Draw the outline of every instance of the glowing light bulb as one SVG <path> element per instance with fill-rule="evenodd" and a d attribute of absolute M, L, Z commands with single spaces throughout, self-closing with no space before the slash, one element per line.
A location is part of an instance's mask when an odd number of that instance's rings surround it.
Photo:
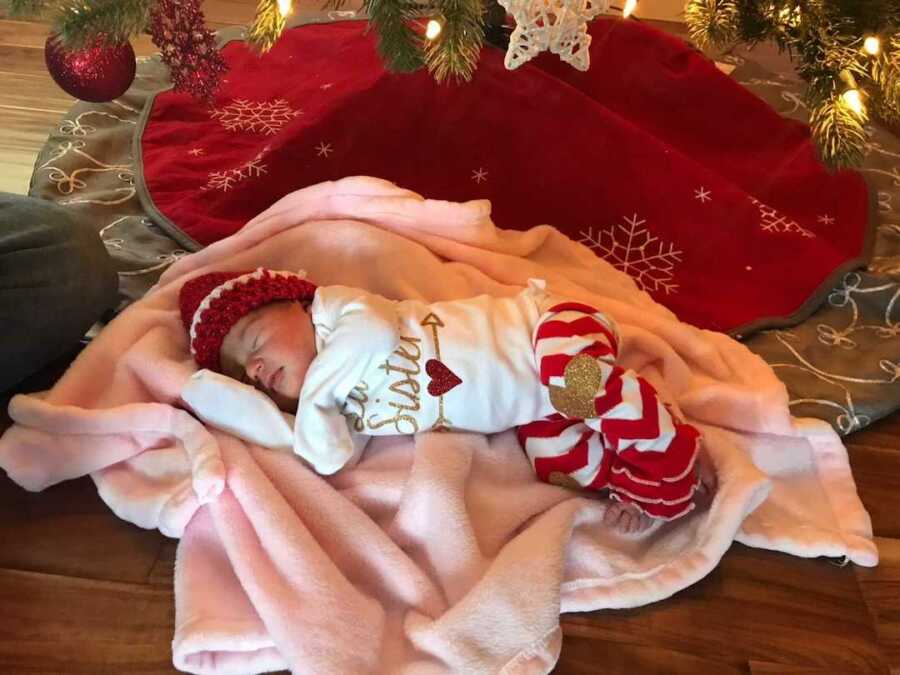
<path fill-rule="evenodd" d="M 801 16 L 800 8 L 796 7 L 792 9 L 785 7 L 778 11 L 777 16 L 778 21 L 791 27 L 796 27 L 800 24 Z M 769 12 L 774 14 L 776 9 L 774 5 L 769 5 Z"/>
<path fill-rule="evenodd" d="M 440 34 L 444 27 L 441 24 L 441 22 L 435 19 L 431 19 L 425 27 L 425 37 L 430 40 L 434 40 Z"/>
<path fill-rule="evenodd" d="M 626 0 L 623 10 L 622 14 L 624 18 L 628 18 L 635 10 L 638 4 L 638 0 Z"/>
<path fill-rule="evenodd" d="M 871 55 L 877 55 L 880 51 L 880 39 L 876 36 L 869 36 L 865 39 L 863 47 L 866 52 Z"/>
<path fill-rule="evenodd" d="M 292 0 L 278 0 L 278 5 L 279 11 L 282 17 L 287 17 L 290 13 L 292 9 Z"/>
<path fill-rule="evenodd" d="M 846 105 L 858 115 L 862 116 L 865 110 L 860 93 L 859 89 L 849 89 L 842 94 L 842 99 Z"/>
<path fill-rule="evenodd" d="M 441 23 L 438 21 L 433 19 L 428 21 L 425 34 L 427 39 L 433 40 L 441 33 L 442 27 Z"/>

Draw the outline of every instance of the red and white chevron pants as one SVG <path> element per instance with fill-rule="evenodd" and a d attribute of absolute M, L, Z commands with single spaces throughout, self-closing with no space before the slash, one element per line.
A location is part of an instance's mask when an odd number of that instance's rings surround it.
<path fill-rule="evenodd" d="M 518 428 L 518 435 L 539 479 L 556 484 L 577 485 L 590 490 L 610 490 L 610 496 L 621 501 L 633 503 L 650 516 L 669 520 L 685 515 L 694 507 L 693 495 L 699 484 L 695 466 L 700 438 L 697 428 L 676 419 L 651 385 L 633 371 L 623 369 L 615 364 L 618 353 L 618 337 L 614 322 L 594 308 L 580 303 L 564 302 L 555 305 L 542 315 L 534 335 L 535 356 L 542 383 L 551 390 L 551 400 L 560 412 Z M 580 411 L 581 417 L 573 415 L 572 410 Z"/>

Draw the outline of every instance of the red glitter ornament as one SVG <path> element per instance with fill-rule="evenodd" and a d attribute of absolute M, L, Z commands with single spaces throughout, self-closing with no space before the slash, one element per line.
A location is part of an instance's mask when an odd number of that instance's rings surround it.
<path fill-rule="evenodd" d="M 82 49 L 70 51 L 64 48 L 56 35 L 51 35 L 47 40 L 45 46 L 45 59 L 48 70 L 56 83 L 67 93 L 81 100 L 93 102 L 109 101 L 122 95 L 130 86 L 134 79 L 136 68 L 135 54 L 131 45 L 127 42 L 121 44 L 107 45 L 100 36 L 92 45 Z"/>

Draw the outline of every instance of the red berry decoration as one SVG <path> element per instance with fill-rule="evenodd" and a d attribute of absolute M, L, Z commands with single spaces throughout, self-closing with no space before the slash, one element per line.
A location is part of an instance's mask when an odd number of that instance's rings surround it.
<path fill-rule="evenodd" d="M 135 55 L 131 44 L 127 42 L 116 45 L 108 45 L 100 38 L 90 46 L 79 50 L 69 51 L 63 47 L 57 36 L 52 35 L 46 40 L 45 51 L 45 59 L 48 70 L 56 83 L 67 93 L 81 100 L 93 102 L 106 102 L 121 96 L 130 86 L 134 79 L 136 68 Z"/>
<path fill-rule="evenodd" d="M 156 46 L 160 49 L 162 61 L 169 67 L 174 91 L 183 91 L 204 102 L 211 102 L 220 86 L 223 74 L 227 71 L 227 66 L 217 47 L 215 34 L 206 27 L 200 0 L 157 0 L 151 12 L 149 31 Z"/>

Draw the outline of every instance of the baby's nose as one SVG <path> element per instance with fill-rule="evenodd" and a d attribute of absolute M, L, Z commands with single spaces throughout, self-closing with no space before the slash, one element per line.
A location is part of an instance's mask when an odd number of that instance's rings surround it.
<path fill-rule="evenodd" d="M 245 370 L 249 378 L 253 381 L 259 381 L 263 365 L 263 360 L 259 358 L 255 358 L 248 361 L 248 362 Z"/>

